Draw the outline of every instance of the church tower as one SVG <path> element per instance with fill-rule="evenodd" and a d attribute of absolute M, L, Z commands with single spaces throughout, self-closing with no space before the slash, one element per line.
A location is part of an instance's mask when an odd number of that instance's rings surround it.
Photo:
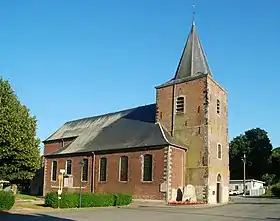
<path fill-rule="evenodd" d="M 184 179 L 184 186 L 194 186 L 197 201 L 203 201 L 209 203 L 220 203 L 228 201 L 229 171 L 228 127 L 228 116 L 227 93 L 214 79 L 211 72 L 196 29 L 196 25 L 193 23 L 175 74 L 173 78 L 160 86 L 156 87 L 157 117 L 157 121 L 174 137 L 188 148 L 185 158 Z"/>

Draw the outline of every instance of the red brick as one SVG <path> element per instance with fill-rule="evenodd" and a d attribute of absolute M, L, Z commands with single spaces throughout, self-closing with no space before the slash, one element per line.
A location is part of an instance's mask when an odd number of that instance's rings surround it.
<path fill-rule="evenodd" d="M 160 149 L 141 151 L 130 151 L 122 153 L 100 154 L 89 156 L 86 157 L 89 160 L 89 175 L 88 182 L 83 182 L 84 187 L 83 191 L 91 191 L 101 193 L 125 193 L 133 195 L 134 198 L 164 200 L 165 194 L 160 191 L 160 184 L 164 182 L 164 148 Z M 65 169 L 66 159 L 72 159 L 72 170 L 74 191 L 79 191 L 80 179 L 80 168 L 79 164 L 81 160 L 86 158 L 82 156 L 73 156 L 71 157 L 66 157 L 46 158 L 45 178 L 45 183 L 44 194 L 52 190 L 57 190 L 58 181 L 54 182 L 51 181 L 51 164 L 53 160 L 58 160 L 58 171 L 61 169 Z M 153 156 L 153 180 L 150 182 L 142 182 L 141 179 L 141 156 L 147 153 L 152 154 Z M 128 182 L 119 182 L 119 160 L 121 156 L 128 156 L 129 162 Z M 107 157 L 107 181 L 104 183 L 99 182 L 99 161 L 101 157 Z M 92 178 L 92 159 L 95 159 L 94 164 L 95 172 L 94 181 L 94 188 L 91 184 Z"/>

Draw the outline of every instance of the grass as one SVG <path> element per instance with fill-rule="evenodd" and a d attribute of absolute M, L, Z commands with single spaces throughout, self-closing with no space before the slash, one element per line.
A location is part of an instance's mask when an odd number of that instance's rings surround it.
<path fill-rule="evenodd" d="M 23 200 L 36 200 L 37 198 L 37 197 L 29 195 L 19 194 L 17 194 L 16 197 L 16 199 Z"/>
<path fill-rule="evenodd" d="M 42 209 L 45 207 L 43 206 L 38 204 L 28 203 L 15 203 L 14 207 L 12 208 L 15 209 Z"/>

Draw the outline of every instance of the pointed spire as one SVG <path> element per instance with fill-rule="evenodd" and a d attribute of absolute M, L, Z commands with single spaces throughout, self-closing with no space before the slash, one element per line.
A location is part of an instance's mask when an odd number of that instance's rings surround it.
<path fill-rule="evenodd" d="M 175 80 L 193 76 L 199 76 L 197 75 L 207 74 L 211 75 L 211 72 L 204 52 L 197 33 L 196 28 L 194 21 L 195 10 L 193 13 L 193 21 L 191 29 L 185 46 L 175 75 L 173 79 Z"/>

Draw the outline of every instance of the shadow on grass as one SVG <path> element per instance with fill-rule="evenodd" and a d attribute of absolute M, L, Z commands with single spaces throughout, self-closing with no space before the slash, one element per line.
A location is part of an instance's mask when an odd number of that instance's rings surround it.
<path fill-rule="evenodd" d="M 16 214 L 5 212 L 0 212 L 0 220 L 3 221 L 75 221 L 71 219 L 69 219 L 56 217 L 42 214 Z"/>

